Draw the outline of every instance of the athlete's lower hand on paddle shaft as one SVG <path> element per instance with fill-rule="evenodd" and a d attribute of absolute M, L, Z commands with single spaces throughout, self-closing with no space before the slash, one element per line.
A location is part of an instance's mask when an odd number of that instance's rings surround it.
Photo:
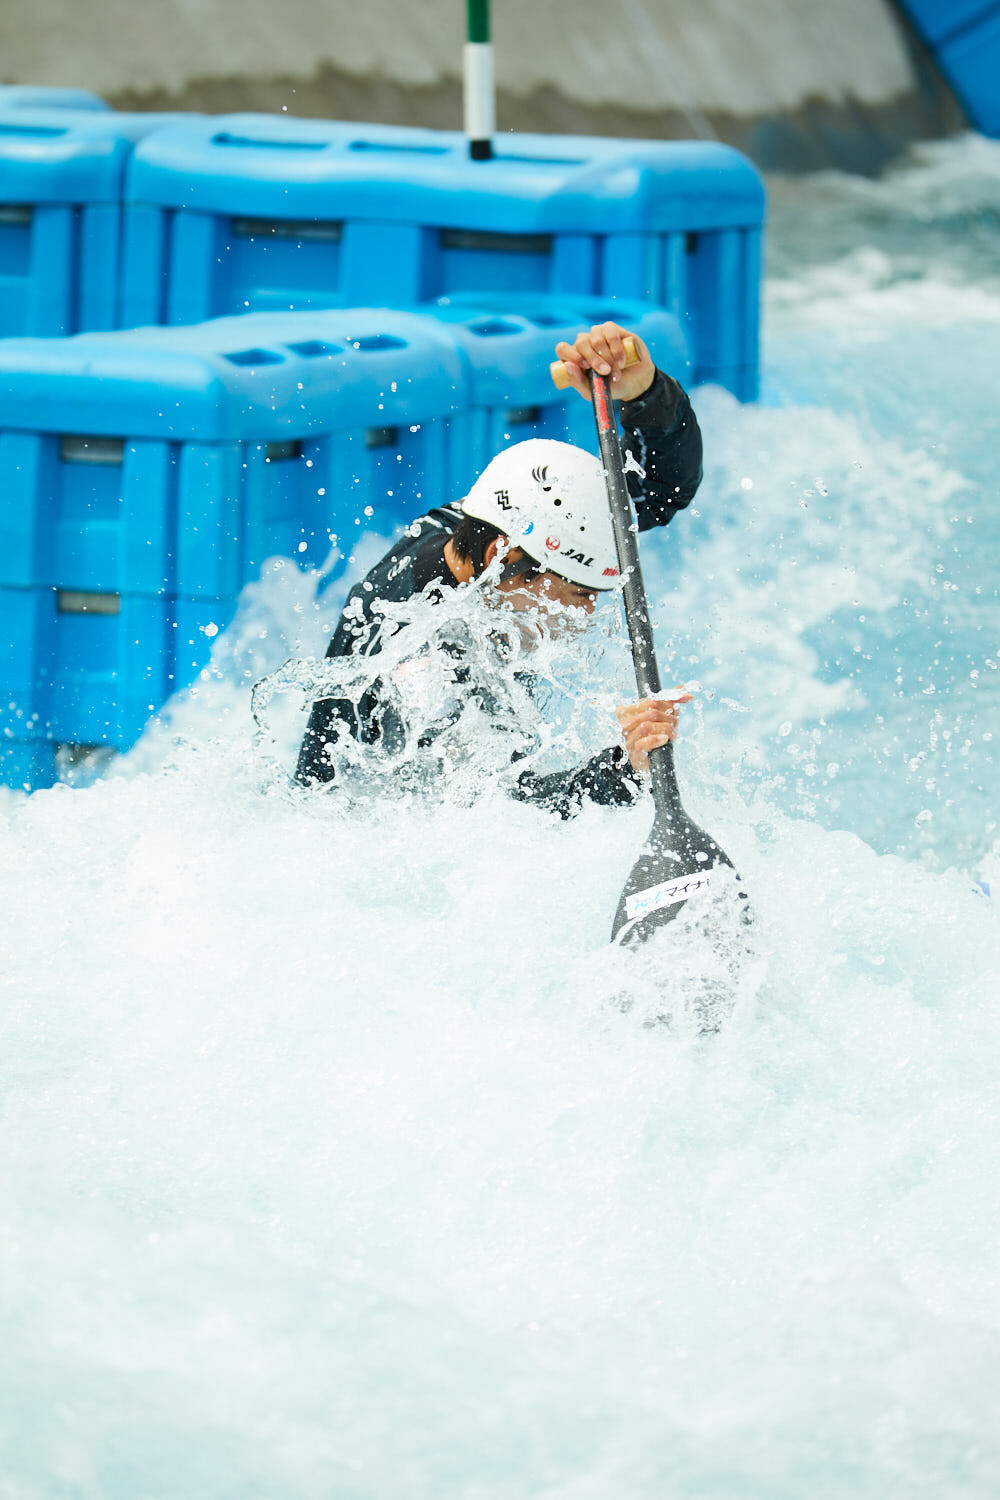
<path fill-rule="evenodd" d="M 620 402 L 633 400 L 647 392 L 654 381 L 656 370 L 645 344 L 638 336 L 614 322 L 606 322 L 581 332 L 572 344 L 562 341 L 556 345 L 556 355 L 563 362 L 570 385 L 589 401 L 591 397 L 587 371 L 591 369 L 602 375 L 610 377 L 613 397 Z M 639 360 L 636 364 L 626 366 L 626 355 L 623 343 L 625 337 L 632 337 Z"/>
<path fill-rule="evenodd" d="M 649 753 L 676 738 L 680 704 L 691 701 L 691 694 L 678 687 L 669 699 L 646 699 L 634 704 L 625 705 L 617 708 L 617 717 L 623 733 L 625 747 L 632 769 L 638 772 L 647 772 L 649 767 Z"/>

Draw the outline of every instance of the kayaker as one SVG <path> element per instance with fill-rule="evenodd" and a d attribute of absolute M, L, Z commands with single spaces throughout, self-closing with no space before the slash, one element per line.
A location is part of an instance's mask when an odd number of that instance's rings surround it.
<path fill-rule="evenodd" d="M 459 504 L 444 504 L 420 517 L 350 593 L 326 654 L 328 659 L 378 654 L 386 638 L 400 628 L 398 613 L 383 619 L 381 606 L 401 604 L 417 596 L 437 600 L 480 579 L 484 596 L 517 612 L 529 612 L 542 629 L 563 629 L 567 620 L 580 624 L 593 612 L 598 594 L 616 586 L 618 569 L 602 467 L 594 455 L 566 443 L 534 438 L 500 451 Z M 655 367 L 642 340 L 633 335 L 639 363 L 626 366 L 623 326 L 608 321 L 555 346 L 574 388 L 589 401 L 588 367 L 610 376 L 624 431 L 624 449 L 632 460 L 627 477 L 640 531 L 667 523 L 692 501 L 702 475 L 702 439 L 689 399 L 677 380 Z M 671 699 L 625 704 L 616 711 L 622 740 L 570 771 L 543 774 L 524 769 L 510 782 L 511 795 L 569 817 L 585 798 L 603 804 L 631 804 L 640 794 L 650 751 L 676 736 L 679 703 L 688 699 L 679 689 Z M 357 701 L 332 695 L 315 700 L 298 757 L 296 778 L 303 786 L 316 786 L 336 779 L 339 743 L 346 734 L 366 745 L 402 750 L 407 741 L 407 727 L 376 681 Z M 497 706 L 487 686 L 469 680 L 469 670 L 457 659 L 452 679 L 489 711 Z M 526 752 L 518 747 L 509 758 L 516 763 Z"/>

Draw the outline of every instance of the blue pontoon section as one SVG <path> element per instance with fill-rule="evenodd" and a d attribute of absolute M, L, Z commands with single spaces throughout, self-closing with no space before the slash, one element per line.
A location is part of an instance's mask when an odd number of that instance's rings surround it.
<path fill-rule="evenodd" d="M 119 321 L 118 299 L 125 167 L 136 142 L 172 117 L 154 114 L 119 114 L 97 108 L 33 108 L 25 106 L 0 111 L 0 337 L 23 335 L 59 336 L 85 329 L 115 328 Z"/>
<path fill-rule="evenodd" d="M 500 138 L 492 161 L 472 162 L 463 136 L 452 133 L 248 115 L 179 122 L 141 141 L 129 166 L 123 321 L 182 323 L 239 312 L 372 305 L 405 306 L 455 294 L 581 294 L 659 302 L 686 323 L 694 355 L 695 379 L 718 381 L 746 400 L 756 395 L 761 231 L 765 192 L 756 170 L 739 153 L 715 143 L 629 141 L 567 136 L 511 135 Z"/>
<path fill-rule="evenodd" d="M 419 311 L 333 310 L 323 313 L 246 315 L 188 328 L 151 328 L 54 340 L 0 341 L 0 467 L 7 486 L 0 512 L 0 777 L 14 785 L 49 785 L 59 748 L 99 745 L 127 748 L 171 692 L 191 681 L 209 658 L 212 637 L 231 620 L 239 588 L 274 554 L 308 566 L 325 562 L 335 536 L 345 554 L 362 527 L 391 537 L 423 509 L 459 498 L 499 446 L 540 433 L 589 441 L 590 410 L 575 394 L 555 391 L 547 371 L 555 341 L 603 318 L 607 305 L 592 298 L 536 296 L 518 307 L 468 297 Z M 691 362 L 679 320 L 662 309 L 622 301 L 614 309 L 647 342 L 659 363 L 684 378 Z"/>
<path fill-rule="evenodd" d="M 190 328 L 150 328 L 56 340 L 9 340 L 0 344 L 0 462 L 9 482 L 0 522 L 0 582 L 159 594 L 232 596 L 271 554 L 293 556 L 312 564 L 326 557 L 333 482 L 347 478 L 352 517 L 375 505 L 375 528 L 390 529 L 413 505 L 408 483 L 435 465 L 409 438 L 409 426 L 446 421 L 463 403 L 463 365 L 453 343 L 431 318 L 361 311 L 305 319 L 291 315 L 223 319 Z M 403 473 L 378 506 L 379 433 L 390 428 L 399 438 L 393 465 Z"/>
<path fill-rule="evenodd" d="M 1000 136 L 1000 3 L 996 0 L 900 0 L 917 31 L 927 43 L 967 113 L 971 124 L 988 135 Z"/>
<path fill-rule="evenodd" d="M 0 709 L 0 775 L 9 785 L 25 785 L 21 770 L 26 763 L 34 767 L 29 787 L 52 784 L 58 747 L 125 746 L 133 743 L 145 723 L 175 688 L 191 681 L 207 657 L 205 630 L 224 627 L 226 618 L 217 601 L 197 600 L 197 616 L 185 615 L 186 632 L 178 630 L 178 606 L 172 599 L 71 589 L 17 589 L 0 586 L 0 675 L 4 684 L 4 699 Z"/>

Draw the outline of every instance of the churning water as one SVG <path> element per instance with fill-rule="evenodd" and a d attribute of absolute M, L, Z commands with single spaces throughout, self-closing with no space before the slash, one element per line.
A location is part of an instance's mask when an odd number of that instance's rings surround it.
<path fill-rule="evenodd" d="M 102 783 L 0 801 L 3 845 L 0 1496 L 32 1500 L 599 1500 L 985 1497 L 1000 1492 L 1000 913 L 975 884 L 1000 876 L 995 749 L 1000 732 L 1000 422 L 1000 146 L 971 138 L 927 150 L 877 184 L 831 175 L 773 183 L 765 402 L 745 409 L 717 390 L 697 392 L 709 463 L 695 511 L 643 545 L 665 676 L 699 685 L 676 756 L 686 804 L 740 865 L 756 909 L 756 950 L 723 1031 L 701 1037 L 685 1002 L 716 957 L 668 933 L 639 954 L 609 950 L 607 929 L 651 811 L 590 808 L 566 824 L 484 789 L 463 798 L 302 796 L 284 781 L 302 721 L 295 691 L 274 692 L 267 732 L 255 744 L 248 689 L 287 658 L 320 655 L 347 586 L 379 553 L 371 538 L 324 594 L 288 562 L 247 589 L 236 625 L 218 641 L 212 670 Z M 551 682 L 549 754 L 602 743 L 628 672 L 622 642 L 605 623 L 575 684 Z"/>

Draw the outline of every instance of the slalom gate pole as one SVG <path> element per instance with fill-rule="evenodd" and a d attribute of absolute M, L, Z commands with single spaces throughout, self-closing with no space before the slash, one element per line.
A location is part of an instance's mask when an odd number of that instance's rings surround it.
<path fill-rule="evenodd" d="M 464 129 L 469 145 L 469 154 L 473 160 L 488 160 L 493 156 L 492 137 L 495 131 L 495 82 L 493 49 L 490 37 L 490 0 L 467 0 L 468 26 L 463 62 L 464 92 Z"/>

